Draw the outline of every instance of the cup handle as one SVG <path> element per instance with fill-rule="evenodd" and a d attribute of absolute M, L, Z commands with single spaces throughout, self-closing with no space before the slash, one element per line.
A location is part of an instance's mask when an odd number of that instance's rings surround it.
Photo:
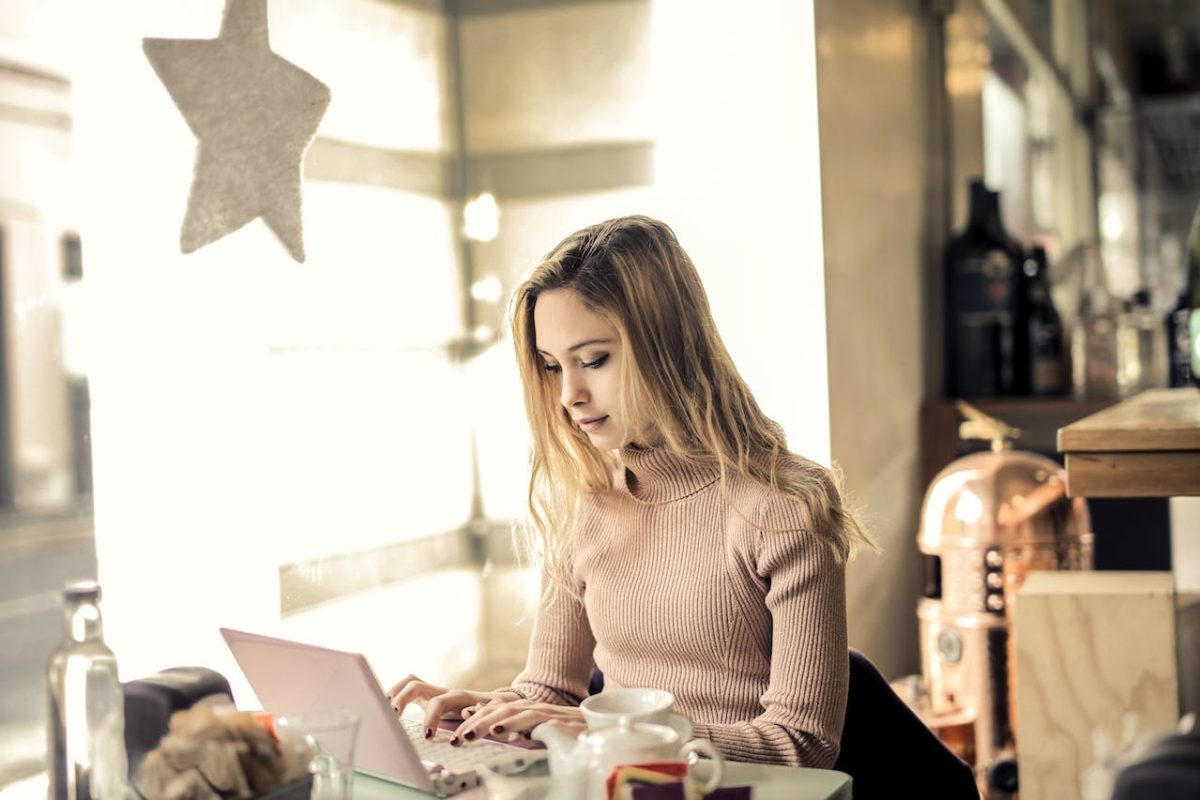
<path fill-rule="evenodd" d="M 680 755 L 685 757 L 690 767 L 698 761 L 700 755 L 707 756 L 712 762 L 712 776 L 701 788 L 702 793 L 707 794 L 717 788 L 723 779 L 724 763 L 721 753 L 713 743 L 704 739 L 695 739 L 681 746 Z"/>

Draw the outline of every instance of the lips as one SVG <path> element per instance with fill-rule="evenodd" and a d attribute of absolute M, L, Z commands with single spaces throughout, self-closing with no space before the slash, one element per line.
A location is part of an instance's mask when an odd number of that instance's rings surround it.
<path fill-rule="evenodd" d="M 577 423 L 584 432 L 591 432 L 597 429 L 607 421 L 608 415 L 598 417 L 581 419 Z"/>

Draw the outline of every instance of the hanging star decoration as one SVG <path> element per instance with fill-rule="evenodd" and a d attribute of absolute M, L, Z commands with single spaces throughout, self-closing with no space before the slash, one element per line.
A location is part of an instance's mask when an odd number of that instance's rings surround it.
<path fill-rule="evenodd" d="M 305 259 L 302 229 L 302 162 L 332 96 L 326 85 L 270 49 L 266 0 L 226 0 L 220 35 L 213 40 L 144 38 L 143 51 L 198 141 L 193 178 L 181 234 L 181 251 L 190 254 L 260 217 L 298 263 Z"/>

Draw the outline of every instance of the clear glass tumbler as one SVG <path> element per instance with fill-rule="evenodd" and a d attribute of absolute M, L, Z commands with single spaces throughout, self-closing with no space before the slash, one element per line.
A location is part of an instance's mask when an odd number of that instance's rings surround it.
<path fill-rule="evenodd" d="M 354 752 L 359 720 L 353 712 L 339 710 L 325 710 L 278 717 L 275 724 L 283 737 L 286 731 L 293 730 L 298 738 L 302 736 L 312 753 L 308 768 L 313 778 L 311 800 L 352 800 L 354 765 Z"/>

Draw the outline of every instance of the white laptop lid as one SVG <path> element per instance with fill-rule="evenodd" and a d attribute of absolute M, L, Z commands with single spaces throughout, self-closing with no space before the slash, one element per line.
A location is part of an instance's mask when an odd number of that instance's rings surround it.
<path fill-rule="evenodd" d="M 355 768 L 429 792 L 434 790 L 429 774 L 404 731 L 377 678 L 362 654 L 340 651 L 221 627 L 220 632 L 265 710 L 276 715 L 298 714 L 316 710 L 351 710 L 360 718 L 355 753 Z"/>

